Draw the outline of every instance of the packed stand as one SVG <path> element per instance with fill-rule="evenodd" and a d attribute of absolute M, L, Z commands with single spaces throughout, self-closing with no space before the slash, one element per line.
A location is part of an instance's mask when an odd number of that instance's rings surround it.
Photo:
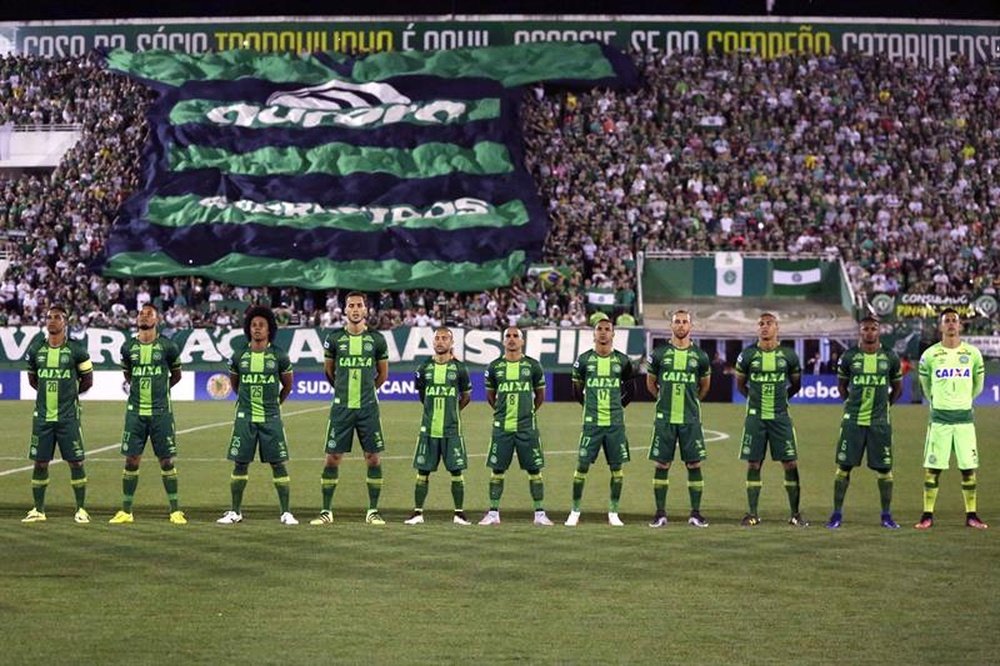
<path fill-rule="evenodd" d="M 851 278 L 860 293 L 907 290 L 950 295 L 989 293 L 1000 286 L 1000 228 L 993 212 L 1000 204 L 1000 179 L 995 178 L 1000 154 L 1000 79 L 996 73 L 957 62 L 946 68 L 926 68 L 857 55 L 794 56 L 768 62 L 743 55 L 638 55 L 646 84 L 638 91 L 573 94 L 536 88 L 526 96 L 524 116 L 528 166 L 535 175 L 552 221 L 540 269 L 509 287 L 475 294 L 418 290 L 372 294 L 372 323 L 379 328 L 440 323 L 475 327 L 584 325 L 589 291 L 614 293 L 614 314 L 634 314 L 637 252 L 645 250 L 753 250 L 840 253 L 848 263 Z M 342 326 L 343 289 L 317 293 L 293 288 L 252 289 L 195 278 L 119 281 L 90 274 L 86 268 L 100 252 L 117 209 L 139 182 L 137 161 L 147 132 L 144 116 L 150 93 L 124 77 L 104 73 L 92 60 L 9 57 L 0 60 L 0 124 L 81 123 L 84 137 L 51 175 L 0 180 L 0 229 L 11 264 L 0 284 L 0 324 L 36 323 L 48 302 L 70 302 L 78 314 L 77 325 L 126 326 L 137 306 L 148 299 L 161 304 L 170 328 L 239 326 L 240 302 L 269 301 L 289 325 Z"/>
<path fill-rule="evenodd" d="M 634 252 L 646 250 L 741 250 L 827 253 L 844 257 L 855 289 L 862 293 L 910 291 L 953 296 L 988 293 L 1000 287 L 1000 178 L 1000 73 L 960 62 L 933 68 L 853 54 L 827 56 L 799 55 L 768 61 L 744 55 L 639 55 L 647 84 L 639 92 L 539 95 L 527 111 L 531 166 L 548 201 L 553 224 L 546 248 L 547 259 L 583 254 L 596 271 L 617 282 L 629 279 L 629 260 Z"/>

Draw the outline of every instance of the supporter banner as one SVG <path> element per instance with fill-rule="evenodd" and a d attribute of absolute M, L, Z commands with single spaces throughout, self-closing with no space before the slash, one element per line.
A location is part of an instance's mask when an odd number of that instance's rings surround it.
<path fill-rule="evenodd" d="M 773 260 L 771 278 L 775 295 L 803 295 L 817 291 L 821 291 L 822 274 L 819 260 Z"/>
<path fill-rule="evenodd" d="M 934 294 L 918 293 L 906 293 L 895 297 L 894 308 L 891 312 L 897 319 L 916 318 L 937 318 L 943 310 L 950 308 L 954 309 L 964 318 L 983 316 L 991 317 L 996 315 L 996 298 L 986 295 L 977 298 L 968 295 L 956 296 L 943 296 Z M 884 311 L 889 308 L 881 298 L 879 304 L 879 309 Z M 873 307 L 876 302 L 873 297 Z"/>
<path fill-rule="evenodd" d="M 424 17 L 398 20 L 363 19 L 334 17 L 312 20 L 136 20 L 127 22 L 31 23 L 0 25 L 0 53 L 11 48 L 20 53 L 57 57 L 85 55 L 96 47 L 118 48 L 134 51 L 158 49 L 190 53 L 200 53 L 244 48 L 261 51 L 294 53 L 335 51 L 347 53 L 451 49 L 544 42 L 574 42 L 594 40 L 623 49 L 662 52 L 696 51 L 753 53 L 769 59 L 790 53 L 858 52 L 943 65 L 958 55 L 977 65 L 996 62 L 1000 53 L 1000 27 L 994 22 L 968 22 L 842 19 L 812 20 L 806 17 L 759 18 L 740 22 L 666 16 L 627 20 L 597 15 L 583 20 L 555 20 L 548 18 L 490 16 L 477 20 L 447 21 Z"/>
<path fill-rule="evenodd" d="M 743 293 L 743 256 L 738 252 L 716 252 L 715 257 L 716 283 L 716 295 L 728 297 L 741 297 Z"/>
<path fill-rule="evenodd" d="M 619 52 L 599 44 L 535 44 L 472 50 L 370 55 L 356 60 L 334 53 L 266 55 L 244 50 L 194 56 L 165 52 L 108 52 L 107 67 L 149 84 L 160 93 L 148 114 L 153 137 L 147 148 L 145 186 L 125 204 L 108 240 L 104 274 L 120 277 L 198 275 L 241 285 L 293 285 L 313 289 L 340 287 L 368 290 L 430 287 L 458 291 L 475 291 L 506 285 L 540 252 L 547 232 L 547 217 L 524 164 L 518 110 L 522 85 L 549 80 L 583 86 L 632 86 L 638 79 L 634 64 Z"/>
<path fill-rule="evenodd" d="M 568 372 L 578 356 L 593 347 L 593 329 L 547 328 L 525 330 L 525 353 L 539 360 L 546 370 Z M 180 358 L 186 370 L 209 370 L 226 371 L 225 363 L 232 355 L 234 349 L 244 345 L 244 337 L 241 329 L 216 333 L 213 329 L 179 330 L 171 336 L 181 351 Z M 403 327 L 384 332 L 391 370 L 414 370 L 417 365 L 433 355 L 433 329 L 429 327 Z M 278 332 L 275 343 L 287 351 L 296 371 L 320 371 L 323 364 L 323 341 L 328 331 L 311 328 L 281 328 Z M 475 369 L 481 369 L 497 358 L 503 350 L 500 330 L 467 330 L 455 328 L 454 332 L 456 356 Z M 97 369 L 118 369 L 120 348 L 130 333 L 114 329 L 89 328 L 84 335 L 90 355 Z M 38 326 L 26 327 L 0 327 L 0 369 L 22 369 L 24 354 L 33 337 L 41 331 Z M 620 328 L 615 330 L 614 347 L 634 358 L 644 356 L 645 336 L 642 328 Z"/>

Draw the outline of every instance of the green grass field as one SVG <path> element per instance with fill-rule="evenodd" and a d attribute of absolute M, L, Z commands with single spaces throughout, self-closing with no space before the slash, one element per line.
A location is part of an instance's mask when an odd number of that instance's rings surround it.
<path fill-rule="evenodd" d="M 874 474 L 856 469 L 846 503 L 844 528 L 834 533 L 821 527 L 831 508 L 833 449 L 840 411 L 834 407 L 797 407 L 794 412 L 800 443 L 804 511 L 814 525 L 802 531 L 786 526 L 787 506 L 779 464 L 765 465 L 761 526 L 750 531 L 737 525 L 745 510 L 744 467 L 736 458 L 742 412 L 735 406 L 705 405 L 709 444 L 703 512 L 713 525 L 704 531 L 686 526 L 688 501 L 683 467 L 675 466 L 667 506 L 673 523 L 662 531 L 645 527 L 652 513 L 651 465 L 645 458 L 652 412 L 650 404 L 635 404 L 627 413 L 634 460 L 626 469 L 622 530 L 605 524 L 608 472 L 600 463 L 590 473 L 580 528 L 531 526 L 527 479 L 518 469 L 508 473 L 500 527 L 454 527 L 446 472 L 432 476 L 427 525 L 409 528 L 401 523 L 412 507 L 413 479 L 410 457 L 419 412 L 415 404 L 383 403 L 383 420 L 388 442 L 382 508 L 390 523 L 382 529 L 362 524 L 366 496 L 362 458 L 356 452 L 345 461 L 335 501 L 336 524 L 322 528 L 306 525 L 317 511 L 326 407 L 320 403 L 289 403 L 284 414 L 291 447 L 292 504 L 302 526 L 281 527 L 269 469 L 252 465 L 243 524 L 224 528 L 213 522 L 228 505 L 230 464 L 222 459 L 229 434 L 230 404 L 177 404 L 181 501 L 191 524 L 168 525 L 163 491 L 152 455 L 143 464 L 133 526 L 106 525 L 120 500 L 121 458 L 117 451 L 122 405 L 86 402 L 84 426 L 88 442 L 88 503 L 95 523 L 74 525 L 67 466 L 53 465 L 46 524 L 19 523 L 30 504 L 29 463 L 24 459 L 31 419 L 28 403 L 0 403 L 0 416 L 9 434 L 0 441 L 0 625 L 4 634 L 2 663 L 391 663 L 548 662 L 575 663 L 996 663 L 1000 649 L 1000 552 L 996 529 L 978 533 L 965 528 L 957 470 L 943 474 L 935 528 L 927 534 L 911 529 L 921 510 L 921 454 L 926 408 L 896 406 L 896 517 L 905 528 L 895 532 L 880 529 Z M 540 415 L 547 450 L 546 509 L 560 523 L 568 511 L 579 413 L 575 405 L 546 405 Z M 979 493 L 983 519 L 1000 519 L 1000 409 L 977 413 L 982 459 Z M 466 474 L 468 513 L 477 520 L 487 505 L 486 440 L 487 408 L 473 403 L 464 416 L 472 462 Z"/>

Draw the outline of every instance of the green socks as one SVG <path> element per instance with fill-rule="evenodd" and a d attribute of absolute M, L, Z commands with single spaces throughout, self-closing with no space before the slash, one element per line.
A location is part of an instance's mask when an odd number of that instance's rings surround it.
<path fill-rule="evenodd" d="M 231 477 L 231 484 L 232 510 L 236 513 L 240 513 L 244 491 L 248 481 L 248 466 L 245 464 L 237 463 L 234 467 Z"/>
<path fill-rule="evenodd" d="M 624 471 L 620 468 L 612 468 L 610 473 L 609 494 L 609 512 L 614 513 L 618 512 L 619 505 L 622 492 L 623 484 Z"/>
<path fill-rule="evenodd" d="M 73 490 L 77 508 L 80 509 L 84 508 L 85 502 L 87 479 L 83 465 L 70 468 L 71 478 L 71 486 Z"/>
<path fill-rule="evenodd" d="M 582 465 L 574 472 L 572 491 L 572 511 L 579 511 L 587 476 L 590 466 Z"/>
<path fill-rule="evenodd" d="M 499 510 L 500 502 L 504 489 L 504 474 L 494 470 L 490 477 L 489 486 L 489 502 L 490 510 L 494 511 Z"/>
<path fill-rule="evenodd" d="M 879 472 L 877 476 L 877 483 L 879 491 L 882 514 L 890 513 L 893 490 L 893 476 L 890 470 L 886 472 Z"/>
<path fill-rule="evenodd" d="M 168 467 L 161 467 L 161 477 L 164 488 L 169 504 L 171 513 L 179 509 L 178 496 L 178 488 L 177 471 L 171 463 Z"/>
<path fill-rule="evenodd" d="M 756 469 L 748 467 L 746 481 L 746 488 L 748 503 L 749 513 L 753 515 L 757 515 L 758 509 L 759 498 L 762 486 L 761 477 L 761 468 Z"/>
<path fill-rule="evenodd" d="M 131 513 L 134 501 L 134 496 L 138 485 L 139 477 L 139 470 L 138 466 L 126 465 L 123 471 L 122 484 L 122 510 L 127 513 Z"/>
<path fill-rule="evenodd" d="M 539 511 L 543 509 L 544 493 L 544 484 L 542 476 L 540 472 L 529 472 L 529 489 L 533 502 L 533 506 L 534 510 Z"/>
<path fill-rule="evenodd" d="M 33 471 L 31 483 L 33 500 L 35 509 L 40 513 L 44 513 L 45 507 L 45 497 L 49 479 L 48 468 L 39 468 L 35 467 Z"/>
<path fill-rule="evenodd" d="M 700 512 L 700 507 L 704 484 L 702 471 L 699 466 L 698 468 L 688 468 L 688 488 L 692 512 Z"/>
<path fill-rule="evenodd" d="M 850 484 L 850 471 L 839 468 L 835 471 L 834 487 L 833 510 L 836 513 L 841 513 L 847 491 Z M 880 479 L 880 489 L 881 487 L 881 477 Z"/>
<path fill-rule="evenodd" d="M 325 466 L 321 476 L 322 502 L 322 508 L 325 512 L 331 510 L 334 493 L 339 479 L 339 467 L 335 466 Z"/>
<path fill-rule="evenodd" d="M 790 512 L 796 515 L 799 511 L 800 497 L 799 472 L 797 468 L 784 470 L 784 484 L 788 497 Z"/>
<path fill-rule="evenodd" d="M 422 472 L 418 472 L 416 478 L 414 492 L 414 506 L 417 511 L 422 511 L 429 489 L 429 475 Z"/>
<path fill-rule="evenodd" d="M 455 511 L 462 511 L 464 504 L 464 490 L 465 492 L 464 476 L 460 473 L 456 474 L 453 474 L 451 478 L 451 490 Z"/>
<path fill-rule="evenodd" d="M 381 464 L 367 467 L 367 485 L 369 500 L 368 510 L 375 510 L 377 509 L 383 481 Z"/>
<path fill-rule="evenodd" d="M 282 513 L 288 512 L 290 503 L 290 481 L 285 464 L 278 464 L 272 465 L 273 483 L 279 499 L 280 509 Z"/>
<path fill-rule="evenodd" d="M 669 469 L 654 467 L 653 488 L 655 505 L 657 513 L 665 512 L 667 494 L 669 487 L 669 478 L 668 480 Z"/>

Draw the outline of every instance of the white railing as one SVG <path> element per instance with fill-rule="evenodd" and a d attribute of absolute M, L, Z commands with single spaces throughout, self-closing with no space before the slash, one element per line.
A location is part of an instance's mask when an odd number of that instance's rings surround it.
<path fill-rule="evenodd" d="M 13 131 L 26 133 L 29 132 L 78 132 L 83 130 L 83 125 L 78 123 L 73 124 L 19 124 L 13 126 Z"/>
<path fill-rule="evenodd" d="M 827 252 L 801 252 L 797 253 L 770 251 L 754 251 L 732 250 L 739 253 L 744 258 L 779 259 L 795 260 L 804 259 L 815 259 L 823 261 L 835 261 L 839 259 L 839 252 L 835 250 Z M 644 251 L 646 259 L 686 259 L 708 257 L 714 258 L 718 251 L 653 250 Z"/>

